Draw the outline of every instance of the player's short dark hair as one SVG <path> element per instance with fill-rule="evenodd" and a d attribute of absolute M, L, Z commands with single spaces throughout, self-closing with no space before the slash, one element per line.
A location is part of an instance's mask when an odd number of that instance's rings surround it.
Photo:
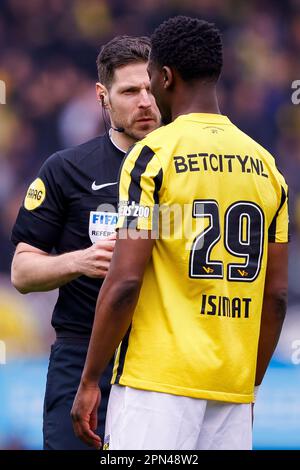
<path fill-rule="evenodd" d="M 176 16 L 165 21 L 156 29 L 151 37 L 151 60 L 162 66 L 167 66 L 174 67 L 185 81 L 196 79 L 209 79 L 216 82 L 221 72 L 223 61 L 221 33 L 214 24 L 208 22 L 197 18 L 192 18 L 185 16 Z"/>
<path fill-rule="evenodd" d="M 124 35 L 122 36 L 117 36 L 102 47 L 96 61 L 97 65 L 99 81 L 107 87 L 111 85 L 114 77 L 114 73 L 117 68 L 123 66 L 133 63 L 142 62 L 148 62 L 150 51 L 150 39 L 147 37 L 133 37 Z"/>

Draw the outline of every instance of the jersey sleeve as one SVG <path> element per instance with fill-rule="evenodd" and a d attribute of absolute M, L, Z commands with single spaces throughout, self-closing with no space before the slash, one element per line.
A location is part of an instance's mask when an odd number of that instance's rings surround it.
<path fill-rule="evenodd" d="M 119 194 L 119 216 L 117 228 L 129 228 L 147 230 L 153 230 L 157 229 L 158 219 L 158 214 L 159 192 L 161 188 L 163 177 L 163 171 L 159 159 L 153 150 L 146 145 L 136 144 L 125 158 L 123 164 L 120 175 Z"/>
<path fill-rule="evenodd" d="M 59 239 L 64 222 L 65 204 L 64 186 L 62 182 L 63 178 L 63 159 L 56 153 L 46 160 L 37 177 L 30 185 L 27 191 L 22 205 L 19 211 L 14 227 L 13 227 L 11 240 L 16 245 L 20 242 L 24 242 L 49 253 L 56 245 Z"/>
<path fill-rule="evenodd" d="M 268 241 L 272 243 L 287 243 L 289 240 L 289 226 L 288 203 L 288 188 L 286 183 L 283 177 L 280 178 L 281 189 L 281 193 L 280 202 L 277 210 L 269 227 L 268 234 Z"/>

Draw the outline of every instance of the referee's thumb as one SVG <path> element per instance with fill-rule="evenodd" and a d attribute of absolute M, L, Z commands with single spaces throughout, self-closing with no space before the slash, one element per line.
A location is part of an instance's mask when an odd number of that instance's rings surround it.
<path fill-rule="evenodd" d="M 116 240 L 116 233 L 115 232 L 113 233 L 109 236 L 105 239 L 107 240 Z"/>

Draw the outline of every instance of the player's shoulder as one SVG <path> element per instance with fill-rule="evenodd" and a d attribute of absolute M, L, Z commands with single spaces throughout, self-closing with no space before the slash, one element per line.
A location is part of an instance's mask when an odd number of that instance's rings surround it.
<path fill-rule="evenodd" d="M 268 171 L 272 173 L 274 177 L 280 185 L 280 186 L 287 187 L 286 181 L 284 176 L 278 168 L 277 164 L 276 159 L 266 148 L 247 134 L 238 128 L 240 134 L 247 144 L 248 148 L 250 147 L 249 154 L 258 155 L 262 159 L 268 170 Z"/>
<path fill-rule="evenodd" d="M 239 135 L 239 137 L 243 142 L 245 144 L 256 152 L 265 157 L 265 159 L 269 161 L 271 163 L 275 164 L 275 159 L 273 155 L 263 146 L 258 142 L 235 125 L 234 126 Z"/>
<path fill-rule="evenodd" d="M 153 152 L 157 153 L 162 147 L 162 146 L 166 147 L 168 144 L 168 142 L 172 142 L 171 138 L 173 133 L 174 122 L 169 124 L 162 126 L 153 131 L 146 136 L 140 141 L 136 145 L 137 149 L 140 150 L 144 147 L 149 147 Z"/>

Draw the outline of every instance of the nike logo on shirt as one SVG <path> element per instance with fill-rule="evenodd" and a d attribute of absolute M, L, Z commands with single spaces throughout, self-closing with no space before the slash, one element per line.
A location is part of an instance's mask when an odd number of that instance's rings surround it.
<path fill-rule="evenodd" d="M 99 185 L 96 184 L 96 182 L 95 180 L 92 184 L 92 190 L 98 190 L 106 187 L 109 186 L 118 184 L 118 182 L 108 183 L 103 184 Z"/>

